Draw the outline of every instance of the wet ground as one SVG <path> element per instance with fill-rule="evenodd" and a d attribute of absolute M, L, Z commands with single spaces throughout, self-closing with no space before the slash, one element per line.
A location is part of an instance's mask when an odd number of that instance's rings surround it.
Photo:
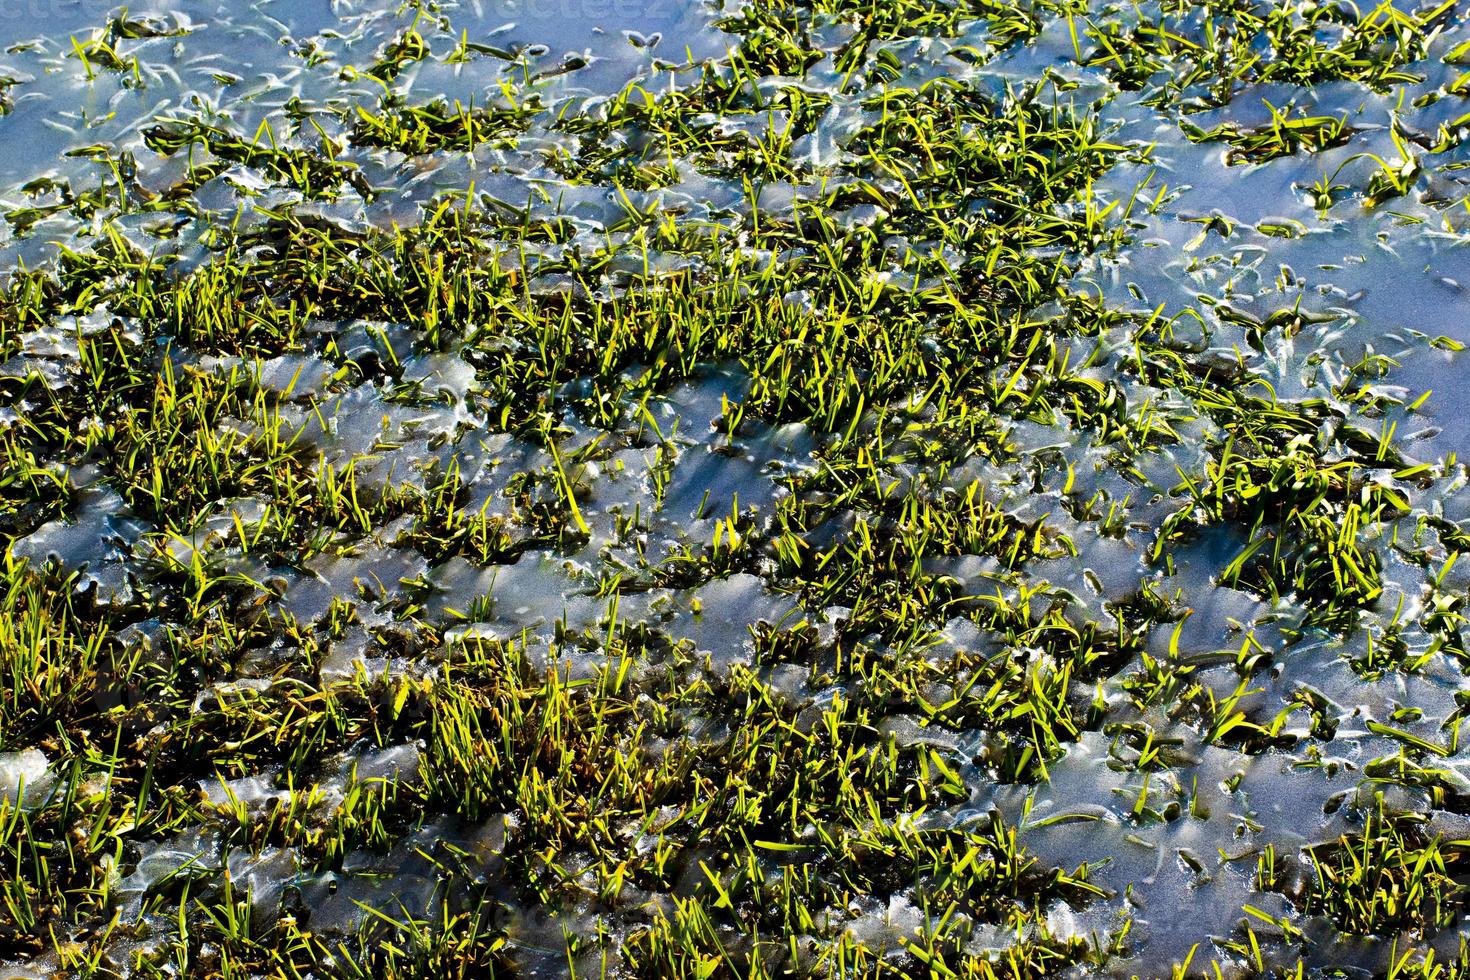
<path fill-rule="evenodd" d="M 949 14 L 877 30 L 854 4 L 779 5 L 809 56 L 784 69 L 737 3 L 446 2 L 431 9 L 361 2 L 133 4 L 125 13 L 88 1 L 0 11 L 0 268 L 76 278 L 43 313 L 4 328 L 1 424 L 14 623 L 27 623 L 22 574 L 43 575 L 73 619 L 35 630 L 99 637 L 85 707 L 26 714 L 26 700 L 61 699 L 7 660 L 0 818 L 30 812 L 65 832 L 106 825 L 112 850 L 0 934 L 0 977 L 80 970 L 79 949 L 118 974 L 173 965 L 209 973 L 227 941 L 178 930 L 229 882 L 266 947 L 286 916 L 320 936 L 364 934 L 384 917 L 430 921 L 471 893 L 497 908 L 506 970 L 652 973 L 637 956 L 680 902 L 705 901 L 729 955 L 762 962 L 773 972 L 842 972 L 820 952 L 845 943 L 872 954 L 861 968 L 924 975 L 917 937 L 939 934 L 949 963 L 1016 974 L 1161 974 L 1191 958 L 1243 976 L 1299 963 L 1348 975 L 1386 975 L 1401 956 L 1455 957 L 1470 785 L 1460 731 L 1467 519 L 1467 17 L 1451 3 L 1345 68 L 1330 59 L 1296 77 L 1233 76 L 1184 42 L 1158 53 L 1129 31 L 1166 21 L 1179 37 L 1213 45 L 1209 5 L 1033 9 L 1019 34 L 995 10 L 918 4 Z M 569 705 L 617 680 L 619 752 L 652 768 L 681 755 L 721 764 L 767 711 L 846 774 L 795 776 L 781 819 L 705 824 L 712 805 L 650 790 L 642 810 L 605 807 L 597 775 L 548 777 L 547 799 L 576 800 L 558 820 L 619 826 L 541 866 L 542 814 L 453 752 L 438 686 L 499 650 L 527 677 L 561 676 Z M 168 262 L 168 276 L 286 252 L 303 227 L 343 244 L 311 262 L 371 263 L 369 243 L 468 203 L 491 216 L 481 264 L 505 268 L 514 300 L 491 312 L 343 316 L 315 306 L 279 342 L 211 334 L 209 305 L 118 313 L 127 262 Z M 983 853 L 856 876 L 842 867 L 879 860 L 871 843 L 812 857 L 844 795 L 823 780 L 861 785 L 890 754 L 914 788 L 877 797 L 872 820 L 897 838 L 980 840 L 998 825 L 1035 864 L 1001 903 L 979 882 L 953 908 L 932 904 Z M 738 335 L 724 310 L 705 325 L 697 315 L 628 354 L 612 328 L 542 377 L 516 373 L 573 304 L 686 290 L 695 304 L 738 267 L 739 307 L 771 284 L 771 324 Z M 802 316 L 857 336 L 906 302 L 933 302 L 891 377 L 839 372 L 789 400 L 777 379 Z M 1413 854 L 1438 853 L 1439 908 L 1347 913 L 1332 898 L 1334 845 L 1395 827 Z M 151 492 L 112 434 L 151 411 L 158 432 L 205 432 L 208 453 L 281 456 L 247 479 L 203 473 Z M 986 361 L 948 331 L 954 306 L 1007 308 L 1039 341 Z M 939 188 L 927 142 L 1000 131 L 990 158 L 1002 176 Z M 800 931 L 752 910 L 769 882 L 806 874 L 828 884 Z M 891 140 L 897 92 L 965 105 Z M 371 720 L 291 727 L 330 697 L 366 699 Z M 847 233 L 853 300 L 810 272 Z M 391 833 L 341 829 L 365 792 L 382 799 Z M 161 424 L 152 389 L 220 404 Z M 1159 59 L 1140 68 L 1103 56 L 1100 36 Z M 1048 126 L 1085 128 L 1090 148 L 1044 144 Z M 180 652 L 194 639 L 227 653 L 195 671 Z M 128 351 L 126 374 L 98 367 L 99 340 Z M 1313 21 L 1310 42 L 1331 49 L 1352 31 Z M 861 372 L 886 362 L 888 347 L 841 353 Z M 66 439 L 28 435 L 28 420 L 56 415 Z M 307 292 L 272 271 L 277 310 Z M 115 416 L 94 390 L 138 390 Z M 951 404 L 980 391 L 966 436 Z M 640 864 L 678 840 L 673 872 Z M 731 330 L 729 342 L 688 342 L 680 331 Z M 980 251 L 985 226 L 1026 230 Z M 266 470 L 301 466 L 306 491 Z M 475 687 L 498 725 L 510 709 Z M 1062 242 L 1049 221 L 1087 228 Z"/>

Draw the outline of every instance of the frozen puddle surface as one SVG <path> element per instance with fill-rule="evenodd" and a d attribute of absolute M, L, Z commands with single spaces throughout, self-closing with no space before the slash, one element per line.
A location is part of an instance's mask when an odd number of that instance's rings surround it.
<path fill-rule="evenodd" d="M 1458 737 L 1466 699 L 1466 344 L 1470 344 L 1468 11 L 1447 6 L 1087 5 L 492 2 L 103 5 L 81 0 L 0 17 L 0 541 L 7 555 L 0 648 L 0 975 L 439 970 L 450 961 L 514 975 L 1139 975 L 1194 974 L 1425 975 L 1460 956 L 1470 852 L 1470 760 Z"/>

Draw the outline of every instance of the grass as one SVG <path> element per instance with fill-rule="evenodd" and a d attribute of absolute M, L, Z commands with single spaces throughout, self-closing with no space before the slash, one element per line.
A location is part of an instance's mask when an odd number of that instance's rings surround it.
<path fill-rule="evenodd" d="M 1426 835 L 1413 819 L 1386 815 L 1381 808 L 1371 813 L 1362 831 L 1309 849 L 1306 853 L 1312 872 L 1303 900 L 1307 911 L 1328 917 L 1346 935 L 1369 937 L 1430 935 L 1456 918 L 1462 888 L 1457 878 L 1463 843 Z M 1269 850 L 1260 857 L 1259 885 L 1266 889 L 1280 889 L 1279 856 Z"/>
<path fill-rule="evenodd" d="M 578 111 L 553 104 L 534 60 L 443 27 L 426 4 L 338 81 L 366 84 L 332 119 L 240 131 L 227 114 L 175 108 L 140 130 L 144 151 L 173 161 L 169 186 L 147 185 L 140 159 L 102 145 L 80 148 L 98 183 L 41 176 L 7 217 L 16 235 L 66 215 L 95 230 L 63 246 L 54 267 L 8 274 L 0 306 L 0 501 L 0 752 L 42 749 L 59 781 L 42 803 L 0 800 L 0 961 L 50 962 L 75 975 L 607 976 L 1036 976 L 1121 969 L 1164 971 L 1134 935 L 1104 866 L 1050 861 L 992 799 L 1039 798 L 1079 741 L 1105 733 L 1144 780 L 1125 817 L 1139 833 L 1209 816 L 1147 782 L 1195 749 L 1262 765 L 1284 753 L 1307 769 L 1350 727 L 1393 745 L 1361 775 L 1447 810 L 1464 807 L 1447 759 L 1457 751 L 1458 714 L 1431 730 L 1413 704 L 1357 720 L 1308 683 L 1275 702 L 1260 696 L 1308 642 L 1340 643 L 1346 668 L 1375 694 L 1464 659 L 1459 522 L 1424 502 L 1458 479 L 1453 459 L 1419 463 L 1385 420 L 1414 421 L 1368 353 L 1308 398 L 1282 398 L 1246 364 L 1188 344 L 1186 319 L 1122 312 L 1071 285 L 1085 264 L 1141 255 L 1134 235 L 1166 202 L 1099 192 L 1118 168 L 1150 166 L 1150 149 L 1115 141 L 1101 107 L 1051 68 L 1022 79 L 911 72 L 914 45 L 965 42 L 955 64 L 980 66 L 1065 29 L 1072 63 L 1176 116 L 1188 139 L 1226 144 L 1231 163 L 1259 165 L 1339 148 L 1358 133 L 1347 116 L 1271 105 L 1269 126 L 1192 126 L 1193 111 L 1227 105 L 1248 85 L 1350 82 L 1381 93 L 1410 80 L 1455 11 L 1206 2 L 1157 6 L 754 0 L 727 14 L 728 55 L 661 71 Z M 1394 943 L 1392 976 L 1463 975 L 1466 961 L 1425 951 L 1459 912 L 1460 849 L 1406 815 L 1354 804 L 1362 829 L 1289 855 L 1263 845 L 1256 882 L 1344 935 Z M 470 189 L 435 196 L 411 225 L 343 225 L 272 198 L 230 222 L 200 203 L 243 168 L 304 203 L 381 202 L 398 189 L 372 185 L 359 151 L 487 165 L 535 139 L 547 179 L 522 203 Z M 530 566 L 543 553 L 566 570 L 570 597 L 603 604 L 593 623 L 497 633 L 494 590 L 434 615 L 441 569 Z M 124 13 L 68 48 L 82 79 L 145 78 L 149 46 L 176 29 Z M 785 621 L 736 631 L 706 655 L 679 624 L 717 622 L 703 595 L 746 576 L 799 610 Z M 694 466 L 735 467 L 776 433 L 798 431 L 814 448 L 722 497 L 712 477 L 694 514 L 665 510 Z M 122 554 L 68 561 L 78 500 L 94 485 L 113 489 L 144 534 Z M 1237 634 L 1203 650 L 1180 639 L 1225 589 L 1297 616 L 1273 643 Z M 1257 910 L 1215 952 L 1288 974 L 1302 929 Z M 1196 311 L 1255 351 L 1276 350 L 1315 324 L 1297 308 L 1259 315 L 1221 306 Z M 486 102 L 415 101 L 399 80 L 438 57 L 494 77 Z M 188 264 L 137 245 L 129 220 L 194 216 L 210 223 L 209 253 Z M 674 427 L 662 401 L 716 364 L 738 372 L 748 388 Z M 1399 155 L 1355 192 L 1365 214 L 1415 192 L 1423 148 L 1394 133 Z M 265 366 L 296 355 L 325 369 L 321 391 L 268 383 Z M 658 203 L 690 175 L 734 191 L 734 206 Z M 613 190 L 598 226 L 547 205 L 586 186 Z M 194 862 L 133 887 L 153 857 L 202 832 Z M 278 902 L 240 864 L 280 854 L 294 862 Z M 834 167 L 796 151 L 827 138 L 834 118 L 853 119 Z M 1427 570 L 1422 602 L 1387 615 L 1406 564 Z M 400 903 L 372 901 L 362 864 L 386 864 Z M 395 776 L 362 772 L 373 753 L 410 747 L 412 762 Z M 1108 589 L 1112 545 L 1141 560 L 1135 582 Z M 225 799 L 200 787 L 261 776 L 274 792 Z M 608 511 L 603 494 L 647 460 L 631 505 Z M 116 564 L 129 598 L 110 604 L 89 578 Z M 301 614 L 291 591 L 326 582 L 325 613 Z M 18 557 L 35 540 L 62 542 L 57 563 Z M 353 672 L 323 669 L 355 644 L 366 653 Z M 1199 555 L 1217 535 L 1234 545 L 1215 566 Z M 0 109 L 26 89 L 0 80 Z M 1105 927 L 1061 929 L 1074 912 Z M 1210 217 L 1201 237 L 1238 233 Z M 435 886 L 414 906 L 410 878 Z"/>

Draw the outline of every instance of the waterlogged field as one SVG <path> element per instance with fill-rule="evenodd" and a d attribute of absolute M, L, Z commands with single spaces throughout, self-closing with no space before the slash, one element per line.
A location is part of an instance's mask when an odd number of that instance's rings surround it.
<path fill-rule="evenodd" d="M 0 976 L 1014 977 L 1131 975 L 1464 977 L 1470 974 L 1470 750 L 1458 737 L 1469 703 L 1470 492 L 1459 453 L 1470 448 L 1470 5 L 1237 0 L 775 0 L 151 1 L 14 0 L 0 14 Z"/>

